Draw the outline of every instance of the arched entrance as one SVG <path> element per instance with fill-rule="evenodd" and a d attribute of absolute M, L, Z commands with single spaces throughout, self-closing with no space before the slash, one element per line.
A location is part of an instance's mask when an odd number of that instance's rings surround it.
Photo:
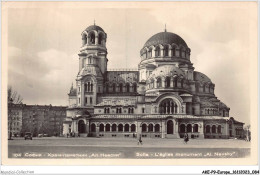
<path fill-rule="evenodd" d="M 80 120 L 78 123 L 78 133 L 85 133 L 86 127 L 86 126 L 83 120 Z"/>
<path fill-rule="evenodd" d="M 168 120 L 167 123 L 167 134 L 173 134 L 173 128 L 174 130 L 173 125 L 173 121 L 172 120 Z"/>

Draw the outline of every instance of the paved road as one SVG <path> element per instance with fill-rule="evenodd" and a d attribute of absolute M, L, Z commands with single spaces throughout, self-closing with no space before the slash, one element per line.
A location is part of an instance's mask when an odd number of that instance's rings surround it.
<path fill-rule="evenodd" d="M 207 139 L 200 140 L 198 139 L 191 139 L 188 144 L 184 144 L 182 139 L 143 139 L 143 145 L 137 145 L 137 140 L 132 138 L 59 138 L 33 138 L 33 140 L 14 139 L 8 142 L 8 146 L 9 150 L 8 154 L 10 158 L 134 158 L 149 159 L 154 158 L 158 159 L 169 158 L 224 158 L 247 157 L 250 153 L 250 142 L 246 142 L 242 140 L 229 140 Z"/>

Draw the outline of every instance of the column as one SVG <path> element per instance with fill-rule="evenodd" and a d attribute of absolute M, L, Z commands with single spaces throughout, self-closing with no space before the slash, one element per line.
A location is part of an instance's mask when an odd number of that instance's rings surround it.
<path fill-rule="evenodd" d="M 165 129 L 166 129 L 165 125 L 165 121 L 163 120 L 161 124 L 162 124 L 161 131 L 161 138 L 165 138 Z"/>
<path fill-rule="evenodd" d="M 98 36 L 95 36 L 95 45 L 98 45 Z"/>
<path fill-rule="evenodd" d="M 160 79 L 162 80 L 162 87 L 165 88 L 165 78 Z"/>
<path fill-rule="evenodd" d="M 155 77 L 154 82 L 154 88 L 157 88 L 157 79 Z"/>
<path fill-rule="evenodd" d="M 164 57 L 164 49 L 161 49 L 160 47 L 160 57 Z"/>
<path fill-rule="evenodd" d="M 175 86 L 173 85 L 174 83 L 173 82 L 174 80 L 172 76 L 170 79 L 170 87 L 171 87 Z"/>
<path fill-rule="evenodd" d="M 141 130 L 140 126 L 141 122 L 136 122 L 136 130 L 137 136 L 138 138 L 141 134 Z"/>
<path fill-rule="evenodd" d="M 86 127 L 85 125 L 86 129 L 85 132 L 88 133 L 89 133 L 89 121 L 87 119 L 86 123 Z"/>
<path fill-rule="evenodd" d="M 99 124 L 97 124 L 96 127 L 96 136 L 99 136 Z"/>
<path fill-rule="evenodd" d="M 172 102 L 170 102 L 170 114 L 172 114 Z"/>
<path fill-rule="evenodd" d="M 168 56 L 171 57 L 172 57 L 172 48 L 170 46 L 168 49 L 169 53 Z"/>
<path fill-rule="evenodd" d="M 81 93 L 80 98 L 80 106 L 84 107 L 82 106 L 84 106 L 84 99 L 85 101 L 84 96 L 84 90 L 85 92 L 84 86 L 84 82 L 81 82 L 81 86 L 80 91 L 81 89 L 80 95 Z"/>

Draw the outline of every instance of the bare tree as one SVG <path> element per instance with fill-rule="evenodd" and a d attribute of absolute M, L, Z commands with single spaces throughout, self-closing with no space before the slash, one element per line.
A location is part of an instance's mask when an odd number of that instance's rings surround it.
<path fill-rule="evenodd" d="M 15 104 L 22 104 L 23 99 L 21 95 L 16 92 L 18 91 L 13 90 L 12 86 L 8 86 L 8 102 Z"/>
<path fill-rule="evenodd" d="M 12 140 L 12 131 L 13 119 L 14 121 L 12 112 L 11 107 L 12 104 L 22 104 L 22 101 L 23 99 L 21 95 L 16 92 L 18 91 L 13 90 L 12 86 L 8 86 L 8 113 L 9 129 L 9 140 Z"/>

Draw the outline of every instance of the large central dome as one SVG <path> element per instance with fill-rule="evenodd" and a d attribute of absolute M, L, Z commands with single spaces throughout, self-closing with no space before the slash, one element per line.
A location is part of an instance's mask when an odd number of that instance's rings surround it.
<path fill-rule="evenodd" d="M 149 39 L 148 40 L 144 45 L 144 47 L 148 47 L 152 45 L 165 44 L 172 44 L 174 43 L 178 45 L 183 45 L 184 47 L 188 47 L 186 43 L 181 37 L 176 34 L 169 32 L 162 32 L 158 33 L 154 35 Z"/>

